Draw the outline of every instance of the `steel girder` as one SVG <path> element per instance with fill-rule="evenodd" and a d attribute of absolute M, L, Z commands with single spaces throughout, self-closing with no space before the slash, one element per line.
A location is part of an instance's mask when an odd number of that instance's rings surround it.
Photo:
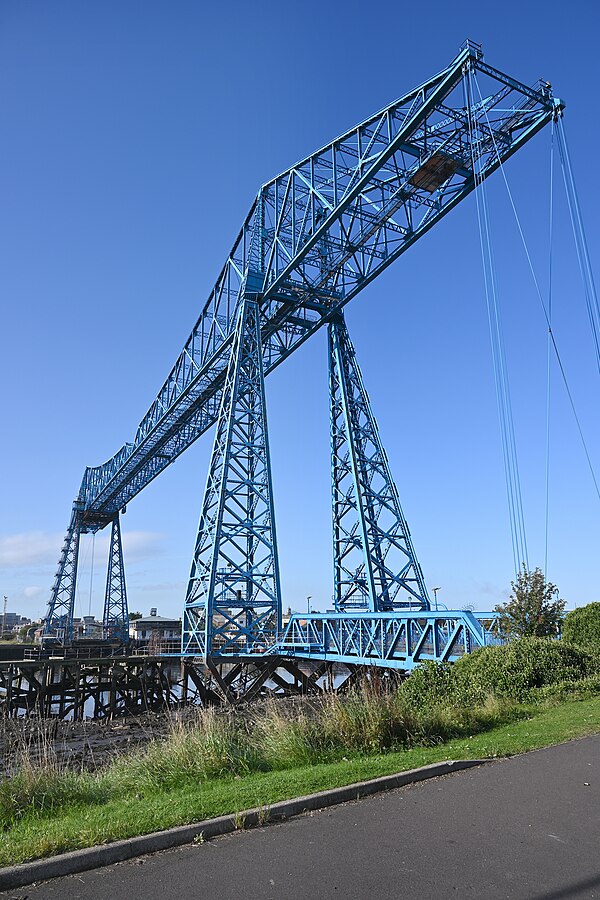
<path fill-rule="evenodd" d="M 73 505 L 72 514 L 65 538 L 46 613 L 42 638 L 42 642 L 57 641 L 63 643 L 70 643 L 73 636 L 73 618 L 76 590 L 80 535 L 82 531 L 82 504 L 76 501 Z"/>
<path fill-rule="evenodd" d="M 281 598 L 266 411 L 259 308 L 255 299 L 246 298 L 241 306 L 227 370 L 185 605 L 182 644 L 183 654 L 225 656 L 264 652 L 274 643 L 281 627 Z"/>
<path fill-rule="evenodd" d="M 484 63 L 480 47 L 469 42 L 446 69 L 261 187 L 199 319 L 161 390 L 139 425 L 133 441 L 124 445 L 106 464 L 85 470 L 81 491 L 86 525 L 93 530 L 112 522 L 113 515 L 180 454 L 217 419 L 240 299 L 252 293 L 259 303 L 265 373 L 270 372 L 474 189 L 473 164 L 477 167 L 477 180 L 487 177 L 563 109 L 561 103 L 553 98 L 548 84 L 532 89 Z M 463 81 L 474 73 L 481 81 L 482 101 L 467 103 Z"/>
<path fill-rule="evenodd" d="M 107 640 L 114 639 L 128 644 L 129 638 L 129 618 L 122 547 L 120 523 L 118 514 L 112 521 L 103 617 L 103 638 Z"/>
<path fill-rule="evenodd" d="M 425 612 L 395 611 L 391 613 L 317 613 L 304 616 L 294 615 L 285 629 L 281 639 L 271 652 L 278 655 L 402 669 L 409 671 L 423 661 L 452 662 L 472 650 L 492 642 L 491 637 L 472 613 L 467 611 Z"/>
<path fill-rule="evenodd" d="M 334 576 L 334 604 L 338 613 L 360 609 L 381 612 L 410 608 L 428 610 L 430 606 L 426 586 L 388 462 L 343 316 L 341 311 L 330 324 L 328 330 L 330 402 Z"/>

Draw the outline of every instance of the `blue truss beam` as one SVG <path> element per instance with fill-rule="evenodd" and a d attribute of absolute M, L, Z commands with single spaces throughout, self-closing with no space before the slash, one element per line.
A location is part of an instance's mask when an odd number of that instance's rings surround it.
<path fill-rule="evenodd" d="M 473 161 L 481 178 L 487 177 L 563 109 L 547 87 L 530 88 L 484 63 L 480 48 L 469 43 L 446 69 L 261 187 L 199 319 L 167 379 L 138 428 L 134 438 L 103 465 L 86 469 L 83 480 L 84 522 L 91 531 L 106 526 L 120 509 L 216 421 L 241 298 L 252 293 L 259 303 L 265 374 L 270 372 L 474 189 Z M 463 82 L 474 73 L 481 81 L 483 102 L 473 103 L 468 116 Z"/>
<path fill-rule="evenodd" d="M 455 661 L 472 650 L 496 642 L 493 637 L 470 611 L 421 612 L 395 611 L 391 613 L 318 613 L 292 616 L 272 654 L 277 655 L 361 665 L 372 665 L 409 671 L 420 663 L 428 661 Z"/>

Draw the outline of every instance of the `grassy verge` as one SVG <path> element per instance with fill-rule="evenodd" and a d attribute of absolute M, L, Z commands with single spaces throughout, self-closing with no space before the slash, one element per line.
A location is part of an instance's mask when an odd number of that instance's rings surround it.
<path fill-rule="evenodd" d="M 178 783 L 159 783 L 150 791 L 136 792 L 136 780 L 129 782 L 118 796 L 103 791 L 99 780 L 95 797 L 88 792 L 77 801 L 68 799 L 49 809 L 23 809 L 19 817 L 6 825 L 0 840 L 0 865 L 4 866 L 32 859 L 146 833 L 256 806 L 266 807 L 280 800 L 412 768 L 445 759 L 478 758 L 505 756 L 600 732 L 600 696 L 584 700 L 563 702 L 549 707 L 521 706 L 518 720 L 432 746 L 370 754 L 354 753 L 347 758 L 266 772 L 252 771 L 237 776 L 228 774 L 203 780 L 196 778 L 180 779 Z M 78 796 L 76 788 L 69 796 Z"/>

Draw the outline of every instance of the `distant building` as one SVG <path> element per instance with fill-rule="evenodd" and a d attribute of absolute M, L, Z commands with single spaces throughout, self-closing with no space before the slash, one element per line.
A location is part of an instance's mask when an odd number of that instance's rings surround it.
<path fill-rule="evenodd" d="M 102 639 L 103 633 L 103 626 L 102 622 L 96 620 L 93 615 L 73 619 L 73 638 L 78 639 L 84 638 L 91 639 Z"/>
<path fill-rule="evenodd" d="M 5 632 L 16 630 L 26 624 L 30 624 L 30 619 L 17 613 L 11 612 L 2 613 L 0 610 L 0 625 Z"/>
<path fill-rule="evenodd" d="M 21 615 L 17 613 L 7 612 L 3 615 L 0 611 L 0 633 L 6 639 L 13 640 L 16 636 L 17 640 L 22 640 L 21 630 L 26 626 L 30 626 L 34 625 L 30 618 Z"/>
<path fill-rule="evenodd" d="M 129 629 L 130 638 L 136 641 L 141 642 L 157 641 L 161 642 L 168 641 L 180 641 L 182 628 L 180 619 L 160 616 L 157 613 L 156 608 L 152 608 L 149 616 L 144 616 L 138 619 L 131 621 Z"/>

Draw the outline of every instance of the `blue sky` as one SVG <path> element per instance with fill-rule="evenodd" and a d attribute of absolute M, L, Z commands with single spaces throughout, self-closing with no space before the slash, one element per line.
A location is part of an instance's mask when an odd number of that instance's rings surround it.
<path fill-rule="evenodd" d="M 0 594 L 9 595 L 9 608 L 33 615 L 43 614 L 70 510 L 85 466 L 102 463 L 133 435 L 198 315 L 259 184 L 447 65 L 467 36 L 482 43 L 487 62 L 527 82 L 546 77 L 568 105 L 565 119 L 593 263 L 598 262 L 597 90 L 593 75 L 600 15 L 594 2 L 462 3 L 399 4 L 234 2 L 223 4 L 119 0 L 94 3 L 5 0 L 0 5 L 0 369 L 2 405 L 0 452 Z M 487 608 L 504 598 L 514 575 L 474 200 L 468 199 L 349 305 L 347 318 L 427 582 L 448 606 Z M 331 592 L 330 503 L 325 334 L 316 336 L 267 381 L 284 606 L 327 608 Z M 546 348 L 545 327 L 500 175 L 488 184 L 531 565 L 543 565 Z M 129 505 L 123 524 L 130 608 L 169 614 L 181 610 L 212 441 L 209 433 Z M 600 599 L 598 556 L 600 507 L 566 398 L 554 368 L 552 398 L 549 575 L 571 605 Z M 554 298 L 556 334 L 595 468 L 600 471 L 599 382 L 562 190 L 557 180 Z M 547 128 L 510 161 L 507 171 L 537 271 L 546 281 L 550 134 Z M 92 538 L 84 539 L 77 612 L 101 611 L 107 535 L 96 536 L 91 572 Z"/>

